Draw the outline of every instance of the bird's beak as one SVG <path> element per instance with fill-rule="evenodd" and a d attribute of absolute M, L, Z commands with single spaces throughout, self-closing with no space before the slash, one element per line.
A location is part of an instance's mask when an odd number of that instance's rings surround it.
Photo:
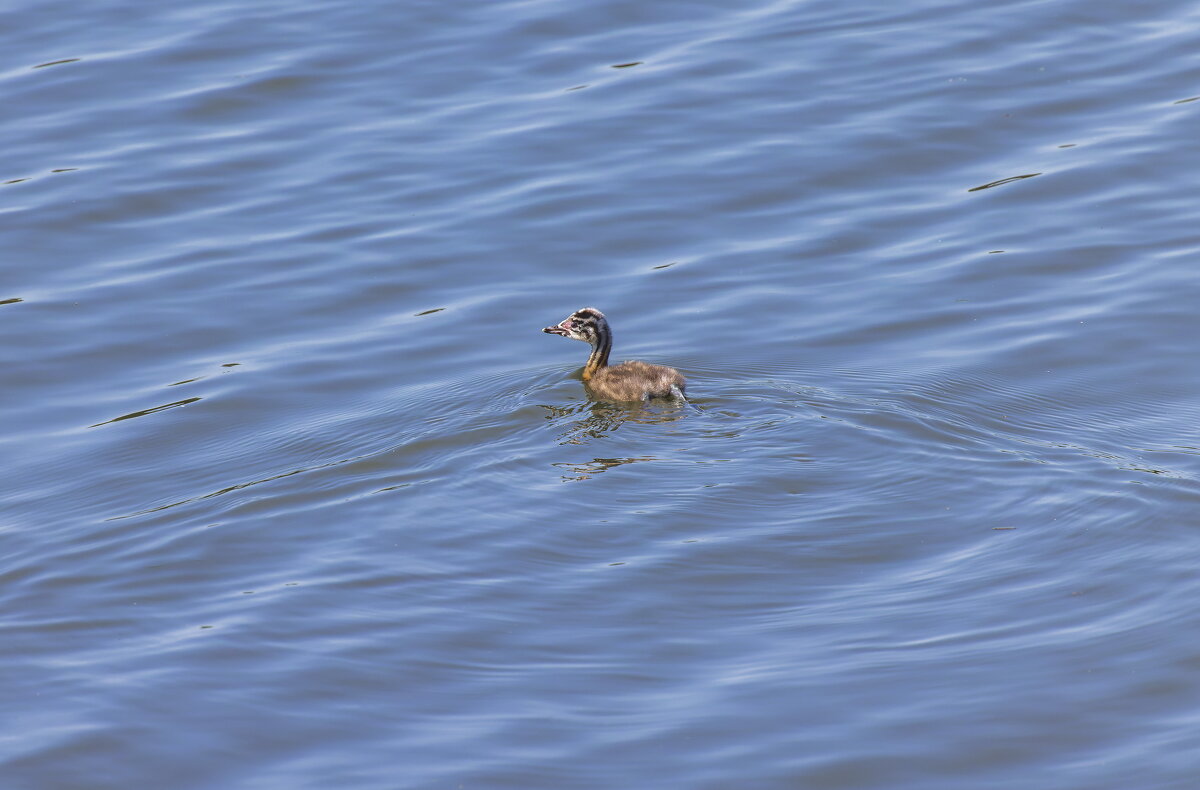
<path fill-rule="evenodd" d="M 569 331 L 561 324 L 543 328 L 542 332 L 549 334 L 553 334 L 563 336 L 567 336 Z"/>

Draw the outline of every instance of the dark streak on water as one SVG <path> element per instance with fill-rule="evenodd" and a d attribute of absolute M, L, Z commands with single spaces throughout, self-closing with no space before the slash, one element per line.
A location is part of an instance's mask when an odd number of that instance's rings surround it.
<path fill-rule="evenodd" d="M 133 25 L 127 3 L 21 3 L 6 10 L 3 238 L 0 311 L 4 380 L 0 445 L 8 462 L 0 497 L 0 635 L 3 790 L 170 788 L 458 788 L 577 790 L 620 788 L 1165 790 L 1194 788 L 1199 744 L 1200 388 L 1195 174 L 1200 10 L 1185 2 L 818 3 L 606 2 L 143 4 Z M 690 405 L 589 403 L 577 374 L 587 348 L 538 331 L 585 303 L 605 309 L 616 330 L 616 355 L 677 365 L 689 379 Z"/>
<path fill-rule="evenodd" d="M 140 410 L 113 418 L 88 427 L 95 427 L 151 414 L 173 408 L 187 405 L 201 400 L 201 397 L 193 397 L 178 401 Z"/>
<path fill-rule="evenodd" d="M 968 189 L 967 192 L 975 192 L 991 188 L 1012 182 L 1035 177 L 1043 174 L 1039 173 L 1031 173 L 1006 178 L 995 181 L 979 186 Z"/>
<path fill-rule="evenodd" d="M 39 64 L 31 68 L 35 69 L 78 62 L 82 59 L 78 58 L 68 58 Z"/>

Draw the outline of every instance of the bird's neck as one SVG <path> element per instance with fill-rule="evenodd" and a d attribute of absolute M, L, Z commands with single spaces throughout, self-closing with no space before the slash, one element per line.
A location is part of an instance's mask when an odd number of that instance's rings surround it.
<path fill-rule="evenodd" d="M 607 366 L 611 347 L 611 335 L 608 331 L 598 334 L 596 341 L 592 346 L 592 350 L 583 370 L 582 378 L 585 382 L 590 380 L 599 370 Z"/>

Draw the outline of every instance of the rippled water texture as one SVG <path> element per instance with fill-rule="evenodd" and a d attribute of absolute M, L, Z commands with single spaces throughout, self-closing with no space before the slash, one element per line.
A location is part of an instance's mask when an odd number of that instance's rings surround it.
<path fill-rule="evenodd" d="M 17 790 L 184 788 L 863 790 L 1157 790 L 1194 787 L 1199 743 L 1200 383 L 1195 175 L 1200 167 L 1200 11 L 1193 3 L 995 2 L 489 2 L 485 3 L 211 2 L 127 3 L 11 3 L 4 11 L 0 304 L 5 475 L 0 490 L 0 785 Z M 691 404 L 589 402 L 577 374 L 587 347 L 538 332 L 584 304 L 607 312 L 618 357 L 675 365 L 687 376 Z"/>

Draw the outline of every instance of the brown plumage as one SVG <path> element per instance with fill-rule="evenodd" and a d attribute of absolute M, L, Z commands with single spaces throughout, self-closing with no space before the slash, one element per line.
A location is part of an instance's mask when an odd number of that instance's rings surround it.
<path fill-rule="evenodd" d="M 608 366 L 608 359 L 611 348 L 612 334 L 604 314 L 594 308 L 582 308 L 555 326 L 547 327 L 541 331 L 589 343 L 593 349 L 581 375 L 590 394 L 597 398 L 616 401 L 640 401 L 655 397 L 684 398 L 685 380 L 681 374 L 672 368 L 636 361 L 628 361 L 615 366 Z"/>

